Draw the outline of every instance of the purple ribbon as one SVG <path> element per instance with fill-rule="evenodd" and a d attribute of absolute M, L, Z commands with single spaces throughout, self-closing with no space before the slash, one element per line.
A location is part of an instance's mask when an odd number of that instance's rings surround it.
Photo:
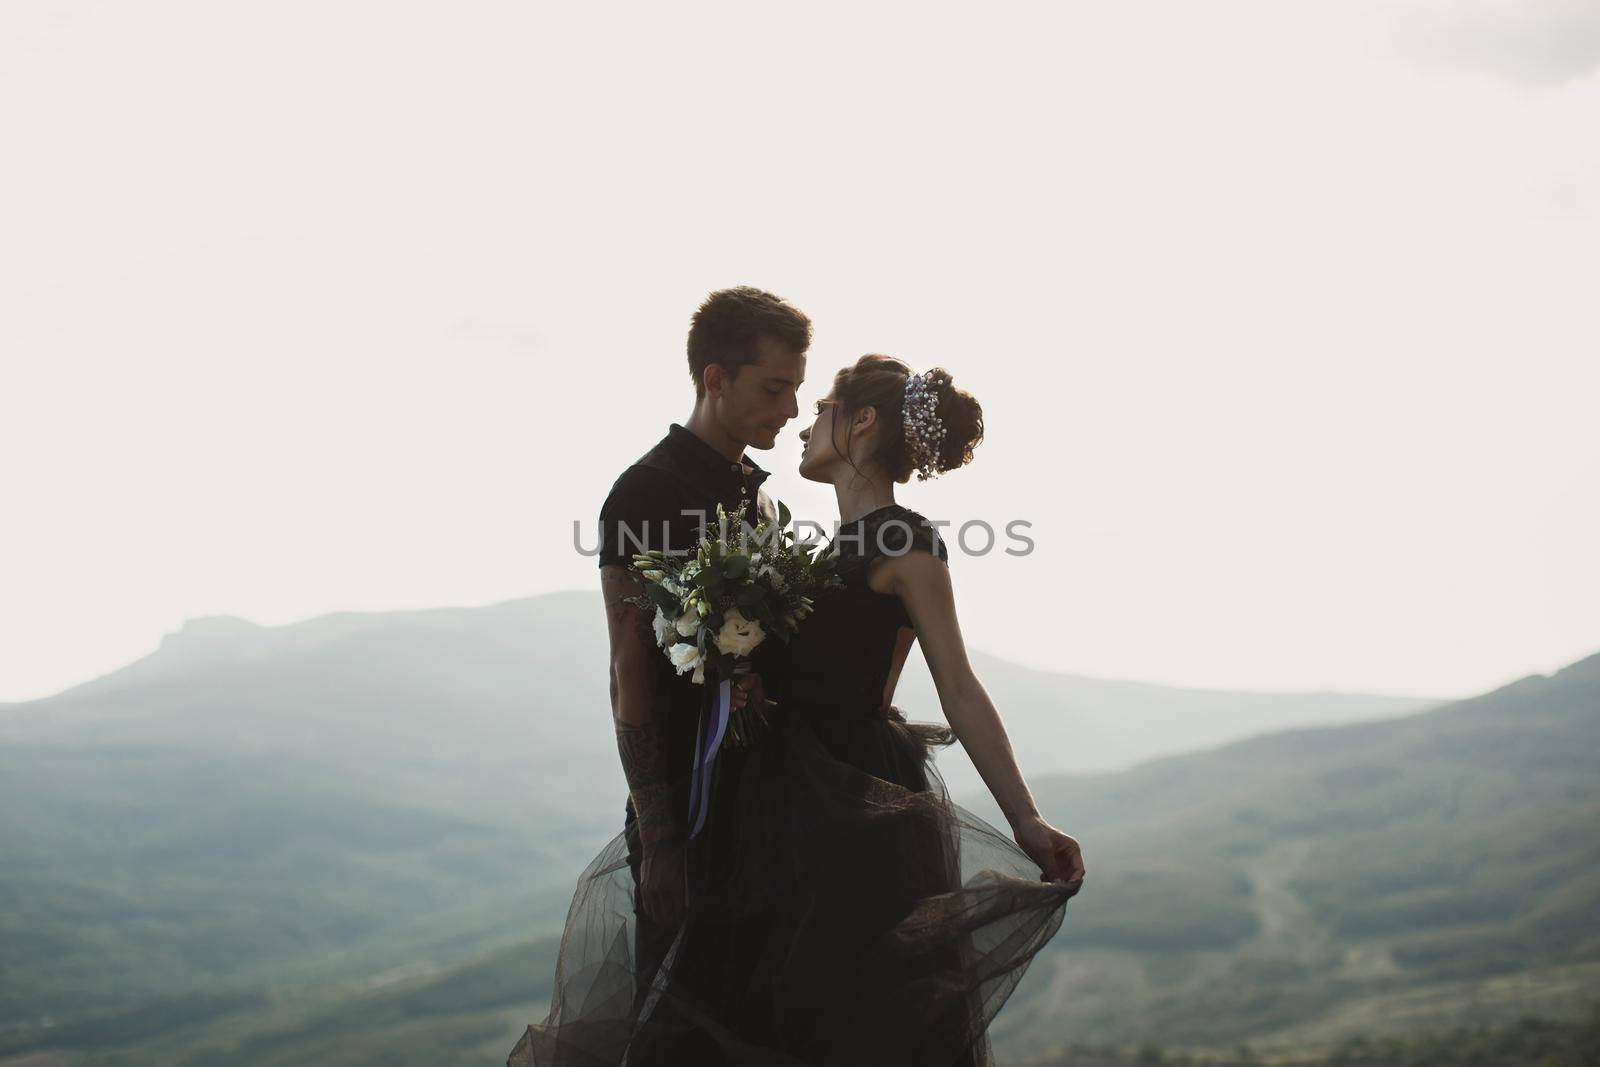
<path fill-rule="evenodd" d="M 691 776 L 688 822 L 688 834 L 691 844 L 704 827 L 709 807 L 713 765 L 728 727 L 731 704 L 731 678 L 719 681 L 714 690 L 708 686 L 698 722 Z M 692 850 L 686 851 L 684 869 L 686 907 L 692 898 L 692 864 L 689 859 Z"/>

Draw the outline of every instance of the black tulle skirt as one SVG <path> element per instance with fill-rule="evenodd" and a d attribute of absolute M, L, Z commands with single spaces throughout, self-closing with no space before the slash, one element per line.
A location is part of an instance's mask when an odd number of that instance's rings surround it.
<path fill-rule="evenodd" d="M 747 748 L 724 746 L 716 759 L 708 821 L 688 852 L 692 894 L 683 922 L 675 929 L 658 928 L 637 904 L 638 836 L 632 822 L 600 851 L 578 880 L 562 938 L 549 1017 L 527 1029 L 507 1060 L 508 1067 L 665 1067 L 669 1065 L 943 1067 L 990 1064 L 986 1031 L 1035 956 L 1061 926 L 1070 888 L 1050 881 L 1008 835 L 950 800 L 931 753 L 953 740 L 946 727 L 796 695 L 768 713 L 770 724 Z"/>

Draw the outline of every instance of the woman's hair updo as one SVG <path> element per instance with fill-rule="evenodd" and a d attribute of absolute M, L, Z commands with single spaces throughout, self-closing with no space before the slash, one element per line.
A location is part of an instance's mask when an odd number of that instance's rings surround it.
<path fill-rule="evenodd" d="M 904 433 L 903 410 L 907 379 L 914 371 L 905 361 L 887 355 L 869 354 L 835 374 L 832 390 L 837 406 L 834 428 L 868 406 L 876 409 L 881 430 L 878 450 L 870 459 L 879 463 L 895 483 L 907 483 L 918 468 Z M 954 386 L 950 372 L 937 366 L 928 371 L 936 401 L 935 413 L 946 430 L 936 458 L 935 473 L 942 473 L 959 468 L 972 460 L 973 451 L 983 438 L 982 408 L 971 394 Z M 847 449 L 834 442 L 840 455 L 848 455 Z"/>

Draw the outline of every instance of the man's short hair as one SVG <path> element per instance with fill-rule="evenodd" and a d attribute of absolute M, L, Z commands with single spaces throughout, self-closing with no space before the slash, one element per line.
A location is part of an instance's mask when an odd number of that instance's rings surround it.
<path fill-rule="evenodd" d="M 750 286 L 739 286 L 710 293 L 693 316 L 687 344 L 688 363 L 698 397 L 704 394 L 703 373 L 708 364 L 720 364 L 736 377 L 739 368 L 758 361 L 761 354 L 757 346 L 762 337 L 796 354 L 805 354 L 811 341 L 812 327 L 809 318 L 800 310 L 776 295 Z"/>

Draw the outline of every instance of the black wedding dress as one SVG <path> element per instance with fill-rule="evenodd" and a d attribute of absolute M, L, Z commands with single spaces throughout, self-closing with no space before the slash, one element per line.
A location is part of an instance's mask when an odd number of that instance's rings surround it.
<path fill-rule="evenodd" d="M 769 724 L 746 748 L 724 744 L 716 759 L 707 823 L 690 847 L 691 903 L 660 968 L 640 974 L 635 953 L 637 834 L 617 834 L 582 873 L 569 911 L 547 1020 L 528 1027 L 507 1061 L 509 1067 L 677 1067 L 803 1067 L 975 1067 L 992 1064 L 986 1031 L 1035 956 L 1060 927 L 1071 888 L 1042 880 L 1040 869 L 1006 833 L 950 801 L 931 752 L 955 740 L 944 725 L 908 721 L 882 699 L 899 631 L 910 624 L 901 600 L 869 589 L 866 566 L 877 554 L 920 547 L 948 560 L 945 544 L 916 512 L 890 504 L 839 531 L 841 588 L 828 589 L 783 652 L 781 669 L 764 662 Z"/>

